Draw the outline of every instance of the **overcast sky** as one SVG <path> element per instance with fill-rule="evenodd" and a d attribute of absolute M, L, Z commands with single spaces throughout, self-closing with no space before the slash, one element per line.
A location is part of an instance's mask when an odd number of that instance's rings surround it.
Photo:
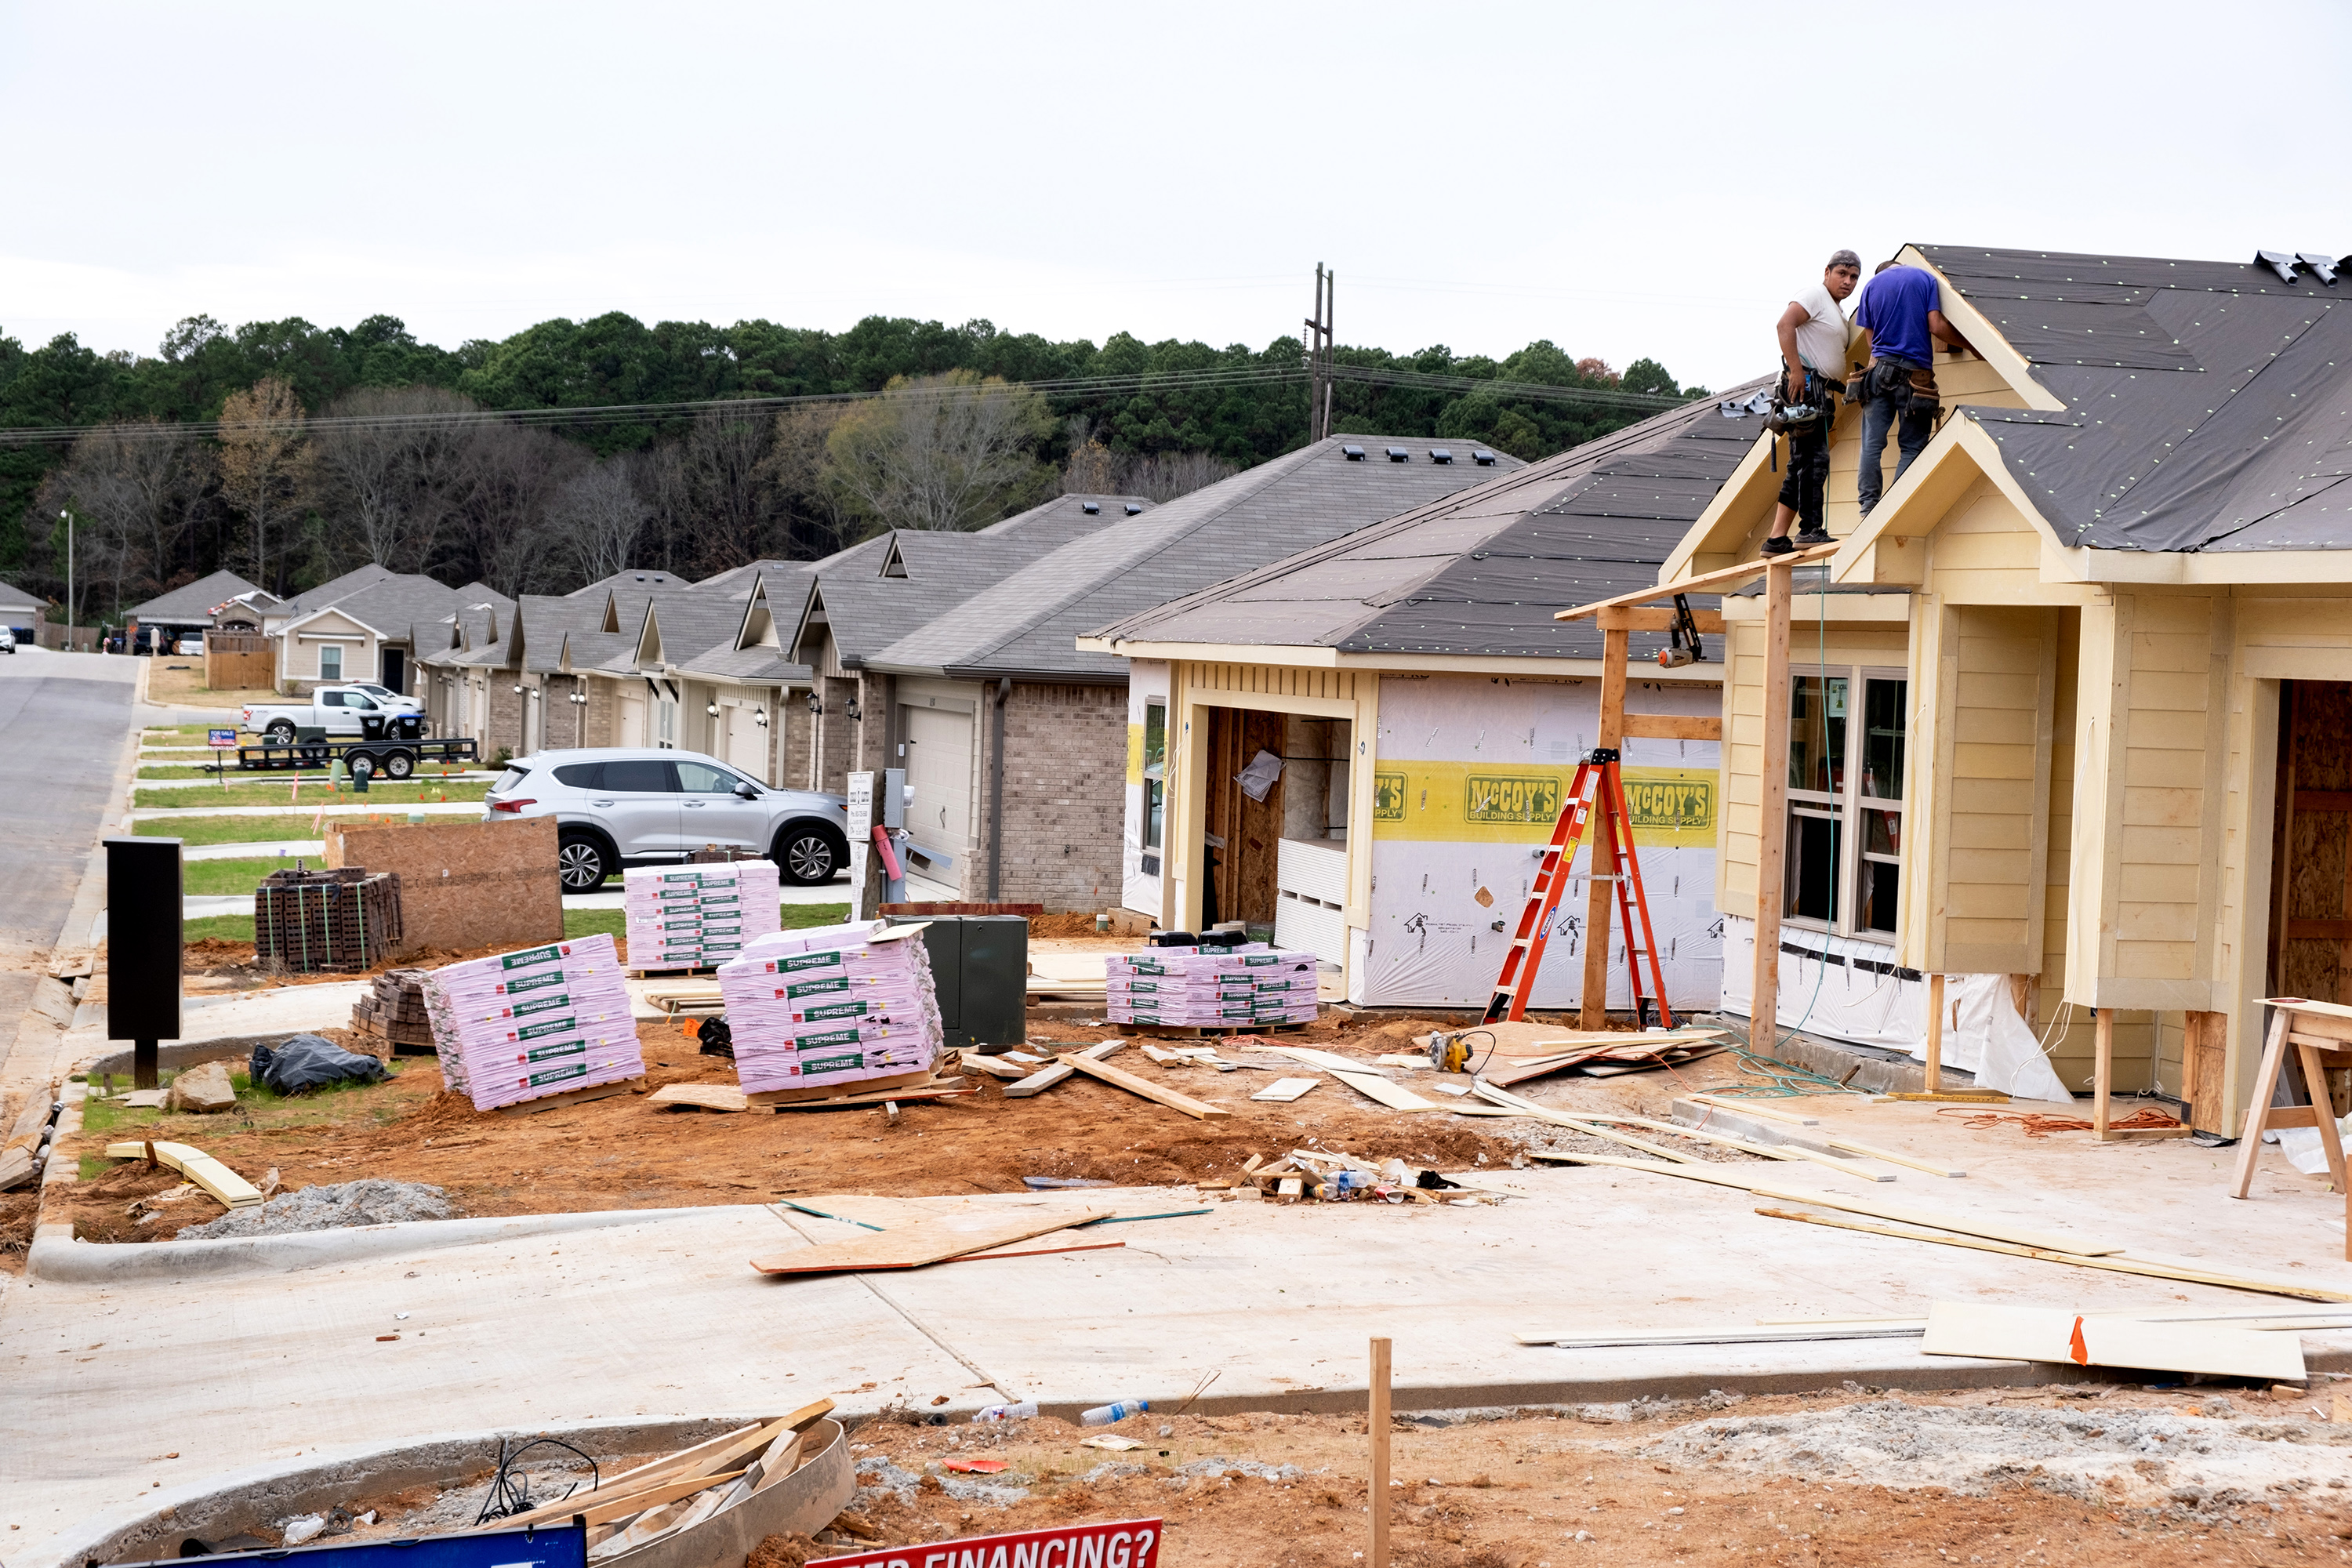
<path fill-rule="evenodd" d="M 1840 245 L 1874 260 L 1907 240 L 2235 259 L 2262 247 L 2352 252 L 2344 122 L 2352 75 L 2352 5 L 2279 0 L 2255 6 L 2036 2 L 1948 6 L 1186 4 L 1181 5 L 611 4 L 5 4 L 0 20 L 0 138 L 14 153 L 0 210 L 0 333 L 152 353 L 171 321 L 203 311 L 232 323 L 296 315 L 330 326 L 391 312 L 431 342 L 504 336 L 549 316 L 769 321 L 836 329 L 876 312 L 1101 340 L 1116 331 L 1258 345 L 1299 328 L 1318 259 L 1337 268 L 1342 342 L 1504 354 L 1538 337 L 1621 365 L 1647 353 L 1685 381 L 1724 385 L 1769 365 L 1771 318 Z"/>

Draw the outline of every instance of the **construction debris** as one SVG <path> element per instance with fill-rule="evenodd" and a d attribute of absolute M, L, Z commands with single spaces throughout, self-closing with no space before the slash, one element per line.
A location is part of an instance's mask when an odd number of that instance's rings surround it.
<path fill-rule="evenodd" d="M 152 1163 L 174 1171 L 230 1209 L 259 1205 L 264 1201 L 261 1191 L 210 1155 L 192 1146 L 175 1142 L 126 1142 L 109 1144 L 105 1152 L 109 1158 L 121 1160 L 145 1158 Z"/>
<path fill-rule="evenodd" d="M 182 1228 L 179 1239 L 215 1239 L 300 1233 L 409 1221 L 447 1219 L 457 1214 L 443 1188 L 423 1184 L 365 1178 L 347 1183 L 314 1185 L 235 1210 L 206 1224 Z"/>
<path fill-rule="evenodd" d="M 1327 1202 L 1343 1201 L 1490 1203 L 1501 1201 L 1491 1194 L 1473 1192 L 1431 1170 L 1414 1168 L 1395 1158 L 1376 1163 L 1337 1150 L 1294 1150 L 1272 1163 L 1252 1155 L 1235 1187 L 1252 1196 L 1262 1194 L 1287 1202 L 1306 1198 Z"/>
<path fill-rule="evenodd" d="M 2061 1310 L 1939 1301 L 1931 1303 L 1922 1349 L 1927 1354 L 2118 1367 L 2302 1383 L 2307 1375 L 2299 1338 L 2294 1333 L 2276 1333 L 2205 1323 L 2152 1322 L 2126 1318 L 2086 1316 Z"/>

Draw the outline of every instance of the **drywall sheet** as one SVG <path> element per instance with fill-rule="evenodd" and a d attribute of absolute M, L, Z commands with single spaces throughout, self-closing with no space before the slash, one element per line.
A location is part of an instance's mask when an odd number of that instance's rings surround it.
<path fill-rule="evenodd" d="M 1173 711 L 1170 700 L 1171 666 L 1164 660 L 1132 660 L 1129 665 L 1127 766 L 1121 859 L 1121 906 L 1159 919 L 1163 907 L 1162 859 L 1165 845 L 1151 847 L 1146 843 L 1150 775 L 1156 772 L 1146 757 L 1147 707 L 1157 702 L 1164 711 Z"/>
<path fill-rule="evenodd" d="M 1523 681 L 1476 676 L 1384 677 L 1375 766 L 1370 926 L 1352 934 L 1350 999 L 1368 1005 L 1480 1005 L 1488 998 L 1579 760 L 1594 744 L 1599 721 L 1599 681 Z M 1635 740 L 1625 742 L 1624 778 L 1668 1002 L 1677 1006 L 1714 1006 L 1721 985 L 1720 930 L 1711 901 L 1719 798 L 1718 746 L 1711 742 Z M 1580 849 L 1559 907 L 1532 999 L 1537 1007 L 1568 1007 L 1580 1002 L 1590 847 Z M 1719 714 L 1719 687 L 1635 680 L 1628 684 L 1630 710 L 1676 715 Z M 1623 931 L 1612 928 L 1609 1005 L 1631 1006 Z"/>
<path fill-rule="evenodd" d="M 1928 990 L 1926 977 L 1894 966 L 1892 946 L 1783 925 L 1778 1019 L 1781 1029 L 1895 1051 L 1924 1061 Z M 1973 1074 L 1979 1084 L 2025 1100 L 2066 1101 L 2072 1098 L 2012 1002 L 2007 975 L 1956 974 L 1947 976 L 1943 1064 Z M 1723 922 L 1721 1009 L 1743 1017 L 1751 1016 L 1755 926 L 1751 919 L 1727 915 Z"/>

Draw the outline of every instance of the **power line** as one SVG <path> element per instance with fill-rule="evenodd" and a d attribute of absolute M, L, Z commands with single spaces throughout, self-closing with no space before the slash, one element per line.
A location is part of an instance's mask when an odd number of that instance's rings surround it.
<path fill-rule="evenodd" d="M 967 384 L 915 385 L 886 390 L 506 410 L 488 409 L 310 416 L 300 423 L 306 432 L 456 428 L 507 424 L 532 426 L 596 427 L 691 418 L 709 410 L 776 412 L 794 406 L 867 401 L 933 401 L 973 395 L 974 387 Z M 1331 379 L 1408 390 L 1487 394 L 1504 400 L 1578 403 L 1653 413 L 1681 405 L 1684 398 L 1598 387 L 1575 387 L 1440 374 L 1402 369 L 1330 363 L 1327 357 L 1323 373 Z M 1191 370 L 1139 372 L 1119 375 L 1049 379 L 1007 384 L 1004 390 L 1024 389 L 1063 399 L 1122 393 L 1171 394 L 1297 382 L 1309 378 L 1307 366 L 1230 365 Z M 250 423 L 213 419 L 190 421 L 120 421 L 107 424 L 0 429 L 0 447 L 68 445 L 86 435 L 107 430 L 135 440 L 185 439 L 217 436 Z"/>

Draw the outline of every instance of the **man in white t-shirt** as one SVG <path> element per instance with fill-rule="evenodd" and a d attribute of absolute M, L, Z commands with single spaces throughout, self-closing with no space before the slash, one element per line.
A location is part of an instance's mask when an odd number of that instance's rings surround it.
<path fill-rule="evenodd" d="M 1790 404 L 1810 404 L 1824 409 L 1822 416 L 1809 426 L 1790 432 L 1788 466 L 1775 518 L 1761 552 L 1769 557 L 1832 541 L 1824 526 L 1824 494 L 1830 464 L 1829 439 L 1838 396 L 1844 393 L 1850 326 L 1841 306 L 1860 281 L 1860 258 L 1851 249 L 1840 249 L 1830 258 L 1820 283 L 1807 288 L 1790 302 L 1776 324 L 1782 370 L 1781 395 Z M 1792 521 L 1800 524 L 1793 544 L 1789 536 Z"/>

